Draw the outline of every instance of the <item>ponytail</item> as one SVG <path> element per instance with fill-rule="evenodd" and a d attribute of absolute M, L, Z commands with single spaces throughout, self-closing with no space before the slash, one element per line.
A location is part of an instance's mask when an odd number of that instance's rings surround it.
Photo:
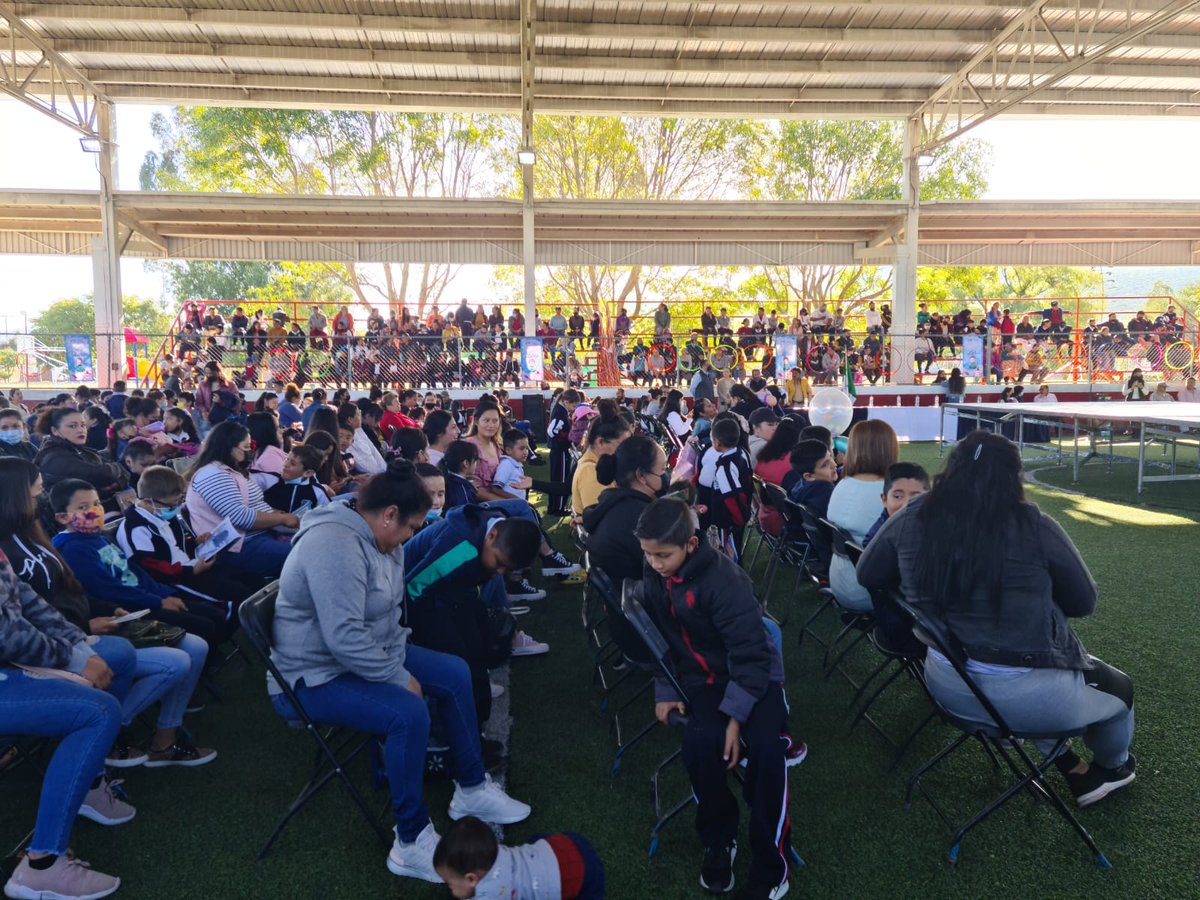
<path fill-rule="evenodd" d="M 615 441 L 630 431 L 630 427 L 621 416 L 617 402 L 609 397 L 596 401 L 596 407 L 597 415 L 590 424 L 586 436 L 586 443 L 589 447 L 598 440 Z"/>

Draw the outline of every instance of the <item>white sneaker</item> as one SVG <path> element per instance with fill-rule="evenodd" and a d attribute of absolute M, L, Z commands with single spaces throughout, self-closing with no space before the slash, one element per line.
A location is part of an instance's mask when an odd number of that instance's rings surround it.
<path fill-rule="evenodd" d="M 504 825 L 510 825 L 523 821 L 531 814 L 530 806 L 508 796 L 502 788 L 493 782 L 490 776 L 485 775 L 484 781 L 475 787 L 466 789 L 456 783 L 456 788 L 449 806 L 448 814 L 451 819 L 458 820 L 468 816 L 475 816 L 489 823 Z"/>
<path fill-rule="evenodd" d="M 493 700 L 503 696 L 505 692 L 504 686 L 490 681 L 490 693 Z"/>
<path fill-rule="evenodd" d="M 431 821 L 412 843 L 402 843 L 397 835 L 387 858 L 387 867 L 389 871 L 398 876 L 415 878 L 438 884 L 444 883 L 433 866 L 433 857 L 440 838 Z"/>
<path fill-rule="evenodd" d="M 522 631 L 516 631 L 511 652 L 512 656 L 531 656 L 542 655 L 549 652 L 549 645 L 534 639 Z"/>
<path fill-rule="evenodd" d="M 136 809 L 124 799 L 124 791 L 119 788 L 124 782 L 120 779 L 110 779 L 104 776 L 98 786 L 88 791 L 76 815 L 92 820 L 100 825 L 113 826 L 127 823 L 135 817 Z"/>

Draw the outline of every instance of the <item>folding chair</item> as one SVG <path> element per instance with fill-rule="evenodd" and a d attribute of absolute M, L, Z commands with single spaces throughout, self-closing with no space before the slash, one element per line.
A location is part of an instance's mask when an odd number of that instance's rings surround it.
<path fill-rule="evenodd" d="M 745 566 L 747 572 L 751 573 L 764 543 L 769 537 L 759 524 L 758 508 L 764 505 L 763 494 L 764 483 L 758 475 L 752 475 L 753 492 L 749 526 L 751 533 L 746 539 L 743 546 L 743 557 L 750 556 Z M 753 554 L 751 556 L 749 546 L 751 538 L 757 538 Z"/>
<path fill-rule="evenodd" d="M 865 639 L 874 624 L 874 612 L 863 612 L 842 607 L 835 592 L 833 596 L 833 603 L 843 610 L 844 625 L 831 642 L 827 645 L 824 660 L 825 676 L 826 680 L 837 670 L 857 690 L 859 686 L 847 671 L 841 668 L 841 663 L 852 649 Z M 822 525 L 829 533 L 833 556 L 845 559 L 851 566 L 855 566 L 863 551 L 862 547 L 856 543 L 848 531 L 826 520 L 821 520 Z M 830 657 L 836 647 L 848 636 L 858 633 L 831 662 Z"/>
<path fill-rule="evenodd" d="M 339 779 L 349 793 L 365 819 L 385 846 L 390 847 L 392 840 L 391 830 L 383 827 L 378 816 L 372 813 L 362 795 L 347 776 L 346 767 L 376 740 L 375 736 L 343 728 L 321 726 L 311 718 L 290 686 L 271 660 L 271 637 L 279 582 L 275 582 L 243 601 L 239 611 L 240 621 L 252 647 L 262 660 L 296 713 L 298 720 L 292 727 L 301 727 L 310 734 L 317 747 L 310 777 L 275 828 L 256 858 L 263 859 L 293 816 L 327 784 L 335 778 Z"/>
<path fill-rule="evenodd" d="M 807 540 L 806 563 L 797 576 L 797 586 L 801 572 L 808 575 L 816 588 L 819 600 L 818 607 L 803 624 L 798 633 L 798 646 L 802 646 L 805 635 L 809 635 L 824 647 L 829 644 L 813 628 L 816 621 L 823 613 L 834 605 L 834 595 L 829 586 L 829 567 L 832 555 L 830 534 L 826 523 L 807 505 L 795 502 L 789 498 L 785 505 L 793 515 L 797 514 Z"/>
<path fill-rule="evenodd" d="M 902 598 L 896 597 L 896 603 L 914 619 L 914 632 L 922 641 L 944 656 L 993 722 L 989 725 L 964 718 L 949 710 L 931 694 L 943 720 L 963 734 L 919 768 L 909 780 L 905 798 L 905 809 L 911 809 L 913 791 L 918 787 L 942 820 L 953 830 L 949 851 L 950 865 L 957 864 L 962 841 L 967 833 L 1020 793 L 1027 790 L 1035 797 L 1049 802 L 1083 840 L 1101 867 L 1108 869 L 1111 865 L 1092 837 L 1045 778 L 1054 760 L 1067 746 L 1072 738 L 1084 733 L 1082 728 L 1055 733 L 1033 733 L 1012 729 L 968 672 L 966 654 L 961 643 L 948 628 L 931 620 Z M 924 776 L 972 737 L 984 746 L 996 768 L 1002 759 L 1017 780 L 998 797 L 980 810 L 957 829 L 920 783 Z M 1035 763 L 1024 747 L 1023 740 L 1054 740 L 1054 746 L 1041 763 Z"/>
<path fill-rule="evenodd" d="M 610 732 L 615 735 L 618 746 L 611 769 L 614 776 L 619 772 L 624 754 L 656 728 L 659 722 L 654 717 L 626 740 L 621 723 L 621 715 L 633 704 L 643 700 L 647 694 L 653 692 L 655 663 L 649 651 L 625 616 L 617 588 L 607 574 L 597 566 L 589 569 L 589 583 L 602 600 L 608 612 L 609 633 L 624 665 L 618 677 L 606 690 L 605 703 L 618 686 L 637 674 L 646 676 L 644 681 L 615 708 L 610 721 Z"/>

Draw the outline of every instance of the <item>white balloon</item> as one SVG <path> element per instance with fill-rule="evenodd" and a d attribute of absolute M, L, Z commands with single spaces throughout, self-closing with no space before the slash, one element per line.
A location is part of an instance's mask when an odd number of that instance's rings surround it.
<path fill-rule="evenodd" d="M 844 433 L 852 422 L 854 401 L 840 389 L 832 387 L 823 387 L 815 392 L 809 405 L 808 416 L 811 424 L 827 427 L 834 435 Z"/>

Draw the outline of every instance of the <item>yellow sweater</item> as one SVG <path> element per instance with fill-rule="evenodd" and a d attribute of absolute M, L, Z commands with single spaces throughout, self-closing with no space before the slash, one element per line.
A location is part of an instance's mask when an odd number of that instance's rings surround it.
<path fill-rule="evenodd" d="M 575 515 L 581 515 L 584 509 L 598 502 L 600 494 L 609 486 L 599 484 L 596 475 L 596 464 L 599 458 L 590 448 L 578 460 L 572 482 L 572 508 Z"/>

